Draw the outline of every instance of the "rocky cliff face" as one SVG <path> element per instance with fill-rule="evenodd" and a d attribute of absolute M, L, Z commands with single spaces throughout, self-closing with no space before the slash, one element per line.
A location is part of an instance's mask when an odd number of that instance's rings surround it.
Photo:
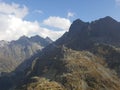
<path fill-rule="evenodd" d="M 78 50 L 84 49 L 91 48 L 91 45 L 95 43 L 104 43 L 116 46 L 120 46 L 120 22 L 118 22 L 112 18 L 108 16 L 103 18 L 102 18 L 98 20 L 94 21 L 90 23 L 88 22 L 84 22 L 78 19 L 74 21 L 70 27 L 69 32 L 65 33 L 61 38 L 57 40 L 56 44 L 58 45 L 63 44 L 67 46 L 68 47 Z"/>
<path fill-rule="evenodd" d="M 28 59 L 38 51 L 43 49 L 46 46 L 52 42 L 53 41 L 48 41 L 48 39 L 45 39 L 39 36 L 34 36 L 30 38 L 26 37 L 27 36 L 23 36 L 21 37 L 17 40 L 9 42 L 5 41 L 0 41 L 0 72 L 9 72 L 14 71 L 16 67 L 17 67 L 23 62 Z M 26 67 L 22 67 L 22 69 L 24 68 Z"/>

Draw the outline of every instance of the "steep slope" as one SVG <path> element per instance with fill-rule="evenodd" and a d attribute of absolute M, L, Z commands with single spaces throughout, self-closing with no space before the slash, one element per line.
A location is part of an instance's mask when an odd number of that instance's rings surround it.
<path fill-rule="evenodd" d="M 120 77 L 120 48 L 119 47 L 115 47 L 107 44 L 95 44 L 90 50 L 91 52 L 100 57 L 103 57 L 107 64 L 109 68 L 116 71 L 118 76 Z"/>
<path fill-rule="evenodd" d="M 26 37 L 27 36 L 23 36 L 18 39 L 19 40 L 9 42 L 3 41 L 0 42 L 0 72 L 8 72 L 12 71 L 25 60 L 30 58 L 33 54 L 37 53 L 37 51 L 42 49 L 46 46 L 52 42 L 47 40 L 49 39 L 45 39 L 39 36 L 34 36 L 30 38 Z M 22 69 L 25 68 L 24 66 Z"/>
<path fill-rule="evenodd" d="M 105 65 L 105 63 L 103 59 L 94 55 L 91 53 L 87 51 L 76 51 L 69 49 L 68 49 L 64 47 L 60 47 L 62 48 L 57 48 L 54 50 L 60 53 L 51 52 L 54 54 L 51 58 L 51 56 L 47 56 L 46 58 L 40 58 L 39 61 L 39 66 L 38 63 L 36 68 L 36 65 L 32 72 L 33 76 L 30 81 L 27 81 L 28 85 L 24 85 L 20 88 L 15 90 L 51 90 L 49 89 L 56 90 L 98 90 L 119 90 L 120 88 L 120 84 L 119 86 L 120 81 L 113 72 L 108 69 Z M 34 76 L 34 74 L 39 76 Z M 42 77 L 44 77 L 44 81 L 43 79 Z"/>
<path fill-rule="evenodd" d="M 119 59 L 120 52 L 119 54 L 120 42 L 120 23 L 108 16 L 95 21 L 94 21 L 90 23 L 88 22 L 84 22 L 78 19 L 73 22 L 69 30 L 69 32 L 67 32 L 60 38 L 55 42 L 43 49 L 39 56 L 32 65 L 28 72 L 27 71 L 26 76 L 24 80 L 22 81 L 23 83 L 18 86 L 17 89 L 21 88 L 27 90 L 29 90 L 25 88 L 37 89 L 41 89 L 41 83 L 38 82 L 41 81 L 41 77 L 46 79 L 45 81 L 50 83 L 55 82 L 60 85 L 61 90 L 113 90 L 119 90 L 120 88 L 120 84 L 119 86 L 120 81 L 118 77 L 117 78 L 117 73 L 119 76 L 120 57 Z M 37 82 L 35 78 L 35 82 L 30 79 L 32 79 L 37 76 Z M 43 88 L 45 83 L 43 83 Z M 35 85 L 32 87 L 33 83 Z M 51 87 L 49 88 L 53 88 L 55 87 Z M 46 90 L 48 89 L 43 89 Z"/>

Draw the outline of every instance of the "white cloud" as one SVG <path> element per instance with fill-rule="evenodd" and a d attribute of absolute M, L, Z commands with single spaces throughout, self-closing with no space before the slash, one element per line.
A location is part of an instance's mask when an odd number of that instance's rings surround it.
<path fill-rule="evenodd" d="M 116 4 L 119 5 L 120 5 L 120 0 L 115 0 Z"/>
<path fill-rule="evenodd" d="M 65 31 L 57 31 L 46 29 L 48 28 L 41 27 L 37 21 L 32 22 L 23 20 L 20 18 L 14 16 L 8 15 L 10 16 L 6 16 L 0 15 L 1 18 L 2 16 L 2 19 L 0 19 L 0 26 L 1 24 L 0 33 L 0 40 L 6 40 L 10 41 L 11 40 L 15 40 L 19 38 L 19 37 L 23 35 L 30 36 L 37 35 L 37 34 L 45 38 L 46 37 L 48 36 L 49 37 L 54 40 L 55 40 L 60 37 L 64 32 L 65 34 Z"/>
<path fill-rule="evenodd" d="M 39 35 L 43 37 L 47 37 L 47 36 L 51 38 L 51 39 L 55 41 L 57 39 L 65 33 L 67 31 L 56 31 L 45 28 L 40 28 Z"/>
<path fill-rule="evenodd" d="M 72 12 L 68 12 L 67 16 L 68 18 L 73 17 L 74 17 L 75 14 Z"/>
<path fill-rule="evenodd" d="M 8 17 L 7 15 L 5 16 L 0 15 L 1 18 L 2 16 L 2 19 L 0 19 L 0 26 L 1 24 L 0 33 L 0 40 L 13 40 L 18 38 L 23 35 L 29 35 L 29 32 L 33 33 L 37 31 L 39 28 L 39 26 L 37 22 L 33 22 L 25 21 L 20 18 L 13 16 L 9 15 Z M 4 20 L 4 24 L 3 22 Z"/>
<path fill-rule="evenodd" d="M 48 29 L 48 28 L 41 26 L 38 21 L 31 22 L 31 21 L 24 20 L 23 18 L 27 15 L 28 11 L 27 7 L 25 6 L 22 7 L 18 4 L 13 3 L 11 4 L 7 4 L 2 2 L 2 4 L 0 1 L 0 40 L 5 40 L 9 41 L 18 39 L 19 37 L 24 35 L 28 36 L 39 35 L 43 37 L 47 37 L 47 36 L 51 38 L 52 40 L 56 40 L 58 38 L 64 33 L 67 31 L 71 23 L 68 19 L 64 18 L 56 17 L 52 17 L 52 16 L 45 20 L 43 22 L 48 25 L 54 27 L 61 29 L 62 30 L 57 31 Z"/>
<path fill-rule="evenodd" d="M 49 18 L 43 21 L 44 24 L 49 26 L 57 28 L 63 30 L 68 31 L 69 27 L 70 27 L 71 23 L 69 19 L 63 18 L 56 16 L 58 17 L 54 16 L 50 16 Z"/>
<path fill-rule="evenodd" d="M 39 14 L 43 14 L 43 11 L 39 10 L 35 10 L 34 12 Z"/>
<path fill-rule="evenodd" d="M 14 15 L 17 17 L 22 18 L 24 18 L 28 13 L 28 8 L 27 7 L 23 5 L 24 6 L 20 6 L 20 5 L 15 3 L 9 4 L 2 2 L 0 2 L 0 14 Z"/>

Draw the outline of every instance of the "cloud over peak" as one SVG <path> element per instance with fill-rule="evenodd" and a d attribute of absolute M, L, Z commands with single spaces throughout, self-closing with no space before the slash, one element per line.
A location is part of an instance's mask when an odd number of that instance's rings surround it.
<path fill-rule="evenodd" d="M 0 27 L 1 25 L 0 30 L 0 40 L 5 40 L 9 41 L 18 39 L 19 37 L 24 35 L 28 36 L 39 35 L 45 38 L 46 37 L 48 36 L 49 37 L 53 40 L 56 40 L 57 39 L 62 35 L 68 30 L 71 23 L 70 20 L 66 18 L 62 18 L 58 16 L 51 16 L 44 20 L 40 22 L 39 23 L 36 19 L 36 21 L 29 21 L 24 19 L 24 18 L 29 12 L 28 13 L 28 8 L 25 6 L 24 5 L 22 6 L 18 4 L 14 3 L 10 4 L 2 2 L 0 2 Z M 60 30 L 53 30 L 47 27 L 46 25 L 51 26 L 49 27 L 54 27 Z M 43 13 L 42 11 L 38 10 L 35 12 L 39 13 Z M 41 24 L 45 24 L 43 25 L 41 27 Z"/>
<path fill-rule="evenodd" d="M 49 18 L 44 20 L 43 23 L 46 25 L 57 28 L 63 30 L 67 31 L 69 28 L 71 24 L 70 20 L 65 18 L 63 18 L 56 16 L 50 16 Z"/>

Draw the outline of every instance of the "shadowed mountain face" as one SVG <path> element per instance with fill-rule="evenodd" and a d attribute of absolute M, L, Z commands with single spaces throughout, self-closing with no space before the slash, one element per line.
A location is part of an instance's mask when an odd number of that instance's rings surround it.
<path fill-rule="evenodd" d="M 61 38 L 57 40 L 56 44 L 58 45 L 63 44 L 68 47 L 78 50 L 90 48 L 93 43 L 104 43 L 117 46 L 120 46 L 120 23 L 111 18 L 112 17 L 107 16 L 107 17 L 99 19 L 99 20 L 94 21 L 90 23 L 86 22 L 84 22 L 78 19 L 75 21 L 74 21 L 69 30 L 69 32 L 65 33 Z"/>
<path fill-rule="evenodd" d="M 117 77 L 120 76 L 120 67 L 119 69 L 120 63 L 120 23 L 108 16 L 95 21 L 94 21 L 90 23 L 86 22 L 84 22 L 78 19 L 73 22 L 69 30 L 69 32 L 67 32 L 60 38 L 55 42 L 43 49 L 39 56 L 33 63 L 31 67 L 26 73 L 26 77 L 22 82 L 16 89 L 17 90 L 50 90 L 48 89 L 57 90 L 119 90 L 120 88 L 120 79 Z"/>
<path fill-rule="evenodd" d="M 46 46 L 52 42 L 51 40 L 50 42 L 50 38 L 48 42 L 48 39 L 45 39 L 39 36 L 34 36 L 30 38 L 26 37 L 27 36 L 23 36 L 21 37 L 17 40 L 9 42 L 5 41 L 0 41 L 0 72 L 10 72 L 14 70 L 15 70 L 16 67 L 26 60 L 30 58 L 33 54 L 37 53 L 37 51 L 41 50 Z M 27 67 L 25 66 L 23 67 L 21 68 L 24 69 Z"/>

